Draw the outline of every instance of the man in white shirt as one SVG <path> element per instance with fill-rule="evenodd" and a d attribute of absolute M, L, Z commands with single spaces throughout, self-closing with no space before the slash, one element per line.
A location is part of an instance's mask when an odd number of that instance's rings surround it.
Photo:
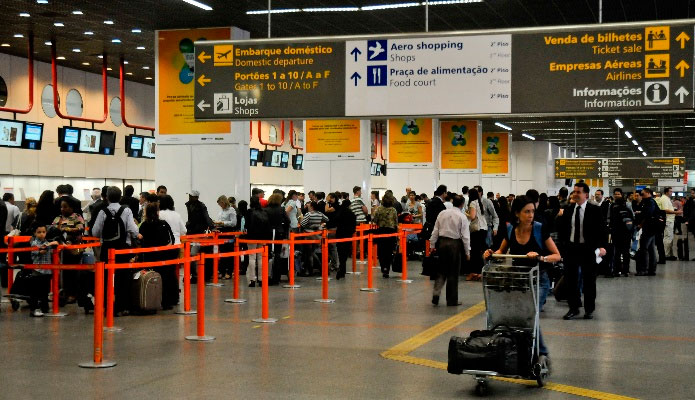
<path fill-rule="evenodd" d="M 6 232 L 11 232 L 17 226 L 19 219 L 21 213 L 19 209 L 15 204 L 14 195 L 11 193 L 5 193 L 2 199 L 5 203 L 7 209 L 7 213 L 6 226 L 5 225 Z M 673 224 L 670 225 L 673 226 Z"/>
<path fill-rule="evenodd" d="M 447 306 L 457 306 L 462 304 L 458 300 L 458 279 L 461 266 L 461 255 L 465 252 L 466 260 L 470 260 L 470 238 L 469 221 L 461 211 L 464 201 L 462 196 L 456 195 L 452 200 L 452 208 L 440 212 L 436 220 L 430 240 L 430 246 L 439 256 L 439 264 L 437 268 L 432 300 L 433 305 L 438 305 L 442 288 L 446 281 L 446 292 Z"/>
<path fill-rule="evenodd" d="M 665 187 L 662 195 L 656 201 L 658 207 L 666 213 L 666 222 L 663 234 L 663 240 L 664 258 L 660 253 L 659 256 L 660 261 L 664 260 L 675 261 L 678 260 L 673 253 L 672 247 L 674 236 L 674 229 L 675 217 L 682 214 L 682 210 L 675 211 L 671 198 L 672 191 L 672 187 Z"/>

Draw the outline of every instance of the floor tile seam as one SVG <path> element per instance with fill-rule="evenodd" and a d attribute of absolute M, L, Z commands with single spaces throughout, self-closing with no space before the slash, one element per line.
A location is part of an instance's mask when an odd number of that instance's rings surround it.
<path fill-rule="evenodd" d="M 602 333 L 580 332 L 554 331 L 544 331 L 544 334 L 551 336 L 577 337 L 596 338 L 619 339 L 633 340 L 660 341 L 685 342 L 691 342 L 695 343 L 695 337 L 662 336 L 642 335 L 633 335 L 617 333 Z"/>

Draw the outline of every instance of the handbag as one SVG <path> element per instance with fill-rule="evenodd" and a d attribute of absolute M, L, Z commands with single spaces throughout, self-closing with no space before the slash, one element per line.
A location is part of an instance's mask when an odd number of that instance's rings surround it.
<path fill-rule="evenodd" d="M 394 258 L 392 264 L 392 271 L 396 273 L 402 273 L 402 266 L 403 268 L 402 261 L 402 253 L 398 252 L 394 254 Z"/>
<path fill-rule="evenodd" d="M 436 277 L 437 270 L 439 263 L 439 256 L 435 254 L 424 258 L 422 264 L 422 270 L 421 275 L 428 276 L 432 278 Z"/>

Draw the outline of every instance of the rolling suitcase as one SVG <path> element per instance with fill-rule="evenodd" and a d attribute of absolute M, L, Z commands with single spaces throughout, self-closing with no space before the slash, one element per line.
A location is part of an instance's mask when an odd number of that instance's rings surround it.
<path fill-rule="evenodd" d="M 684 238 L 679 238 L 677 241 L 677 250 L 678 258 L 679 260 L 688 261 L 689 259 L 689 250 L 688 239 L 687 230 L 686 233 L 686 237 Z"/>
<path fill-rule="evenodd" d="M 134 278 L 132 293 L 132 305 L 135 311 L 143 313 L 155 313 L 161 308 L 162 300 L 162 279 L 160 274 L 156 272 L 143 270 L 138 272 Z"/>

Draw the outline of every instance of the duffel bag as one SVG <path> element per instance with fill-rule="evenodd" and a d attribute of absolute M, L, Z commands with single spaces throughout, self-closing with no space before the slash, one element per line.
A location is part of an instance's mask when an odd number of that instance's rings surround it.
<path fill-rule="evenodd" d="M 473 331 L 468 338 L 452 336 L 449 343 L 447 371 L 452 374 L 461 374 L 463 370 L 471 370 L 492 371 L 507 375 L 519 375 L 524 376 L 528 375 L 530 368 L 531 337 L 529 333 L 518 330 L 512 330 L 506 327 L 498 327 L 492 330 L 483 330 Z"/>

